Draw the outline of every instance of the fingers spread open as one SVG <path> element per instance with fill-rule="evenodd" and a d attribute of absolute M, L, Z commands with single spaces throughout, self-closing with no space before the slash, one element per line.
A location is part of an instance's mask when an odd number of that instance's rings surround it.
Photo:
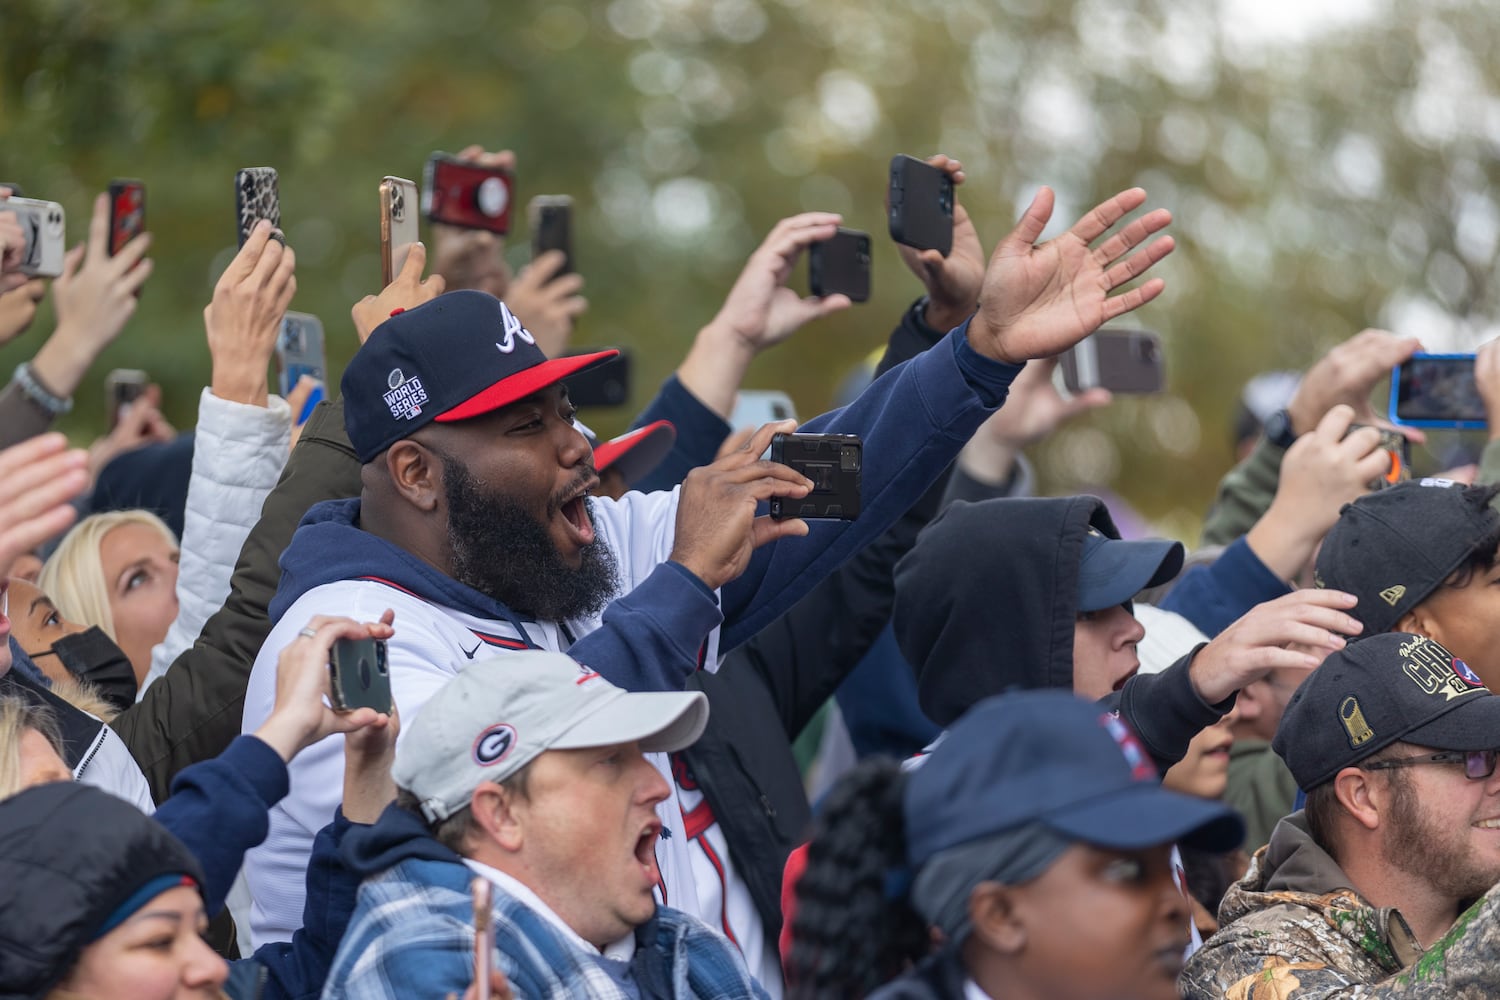
<path fill-rule="evenodd" d="M 1144 189 L 1137 187 L 1122 192 L 1095 207 L 1083 216 L 1070 230 L 1071 234 L 1086 244 L 1090 244 L 1126 215 L 1144 203 L 1147 197 Z"/>

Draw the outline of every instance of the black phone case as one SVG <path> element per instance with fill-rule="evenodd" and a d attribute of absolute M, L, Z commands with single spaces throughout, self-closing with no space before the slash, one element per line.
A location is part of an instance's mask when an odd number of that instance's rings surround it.
<path fill-rule="evenodd" d="M 367 638 L 363 639 L 341 639 L 335 642 L 330 654 L 331 700 L 335 709 L 344 712 L 367 707 L 388 715 L 392 707 L 392 699 L 386 645 L 383 640 Z"/>
<path fill-rule="evenodd" d="M 242 168 L 236 175 L 236 208 L 238 224 L 238 245 L 243 246 L 256 222 L 261 219 L 269 220 L 273 227 L 279 230 L 281 225 L 277 171 L 273 168 L 267 167 Z"/>
<path fill-rule="evenodd" d="M 804 498 L 772 497 L 769 503 L 771 517 L 778 520 L 790 518 L 852 520 L 859 516 L 862 466 L 862 441 L 858 436 L 835 434 L 775 434 L 771 443 L 769 459 L 799 471 L 814 483 L 813 490 Z"/>
<path fill-rule="evenodd" d="M 937 249 L 945 258 L 951 252 L 953 239 L 954 191 L 951 178 L 946 172 L 910 156 L 898 155 L 890 162 L 888 227 L 891 238 L 897 242 L 918 249 Z"/>
<path fill-rule="evenodd" d="M 868 232 L 839 228 L 829 240 L 812 244 L 809 248 L 809 286 L 812 294 L 821 297 L 841 293 L 846 295 L 854 302 L 866 302 L 871 294 L 871 242 Z"/>
<path fill-rule="evenodd" d="M 628 349 L 620 348 L 620 352 L 614 359 L 566 379 L 570 402 L 576 407 L 583 408 L 603 408 L 624 406 L 629 400 L 631 387 L 632 357 Z M 604 348 L 588 348 L 584 349 L 570 349 L 567 354 L 593 353 Z"/>
<path fill-rule="evenodd" d="M 532 239 L 532 255 L 533 259 L 550 250 L 561 250 L 566 259 L 557 275 L 570 273 L 574 270 L 571 234 L 571 205 L 559 203 L 537 204 Z"/>

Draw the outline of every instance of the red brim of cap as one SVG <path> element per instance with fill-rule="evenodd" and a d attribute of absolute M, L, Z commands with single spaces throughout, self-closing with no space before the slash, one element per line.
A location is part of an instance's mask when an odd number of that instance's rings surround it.
<path fill-rule="evenodd" d="M 574 375 L 604 363 L 618 356 L 619 352 L 613 349 L 596 353 L 570 356 L 549 360 L 506 377 L 460 404 L 432 418 L 439 422 L 455 422 L 482 415 L 512 404 Z"/>
<path fill-rule="evenodd" d="M 630 485 L 653 470 L 670 452 L 676 437 L 675 428 L 669 420 L 658 420 L 641 428 L 598 445 L 594 450 L 595 469 L 600 472 L 617 465 L 627 484 Z"/>

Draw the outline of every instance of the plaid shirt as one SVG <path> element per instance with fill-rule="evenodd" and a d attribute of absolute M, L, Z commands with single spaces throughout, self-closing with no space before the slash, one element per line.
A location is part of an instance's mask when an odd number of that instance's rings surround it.
<path fill-rule="evenodd" d="M 333 962 L 322 1000 L 404 1000 L 462 994 L 472 981 L 474 939 L 469 868 L 454 862 L 408 858 L 362 884 L 356 911 Z M 630 966 L 643 997 L 766 1000 L 767 994 L 750 976 L 734 946 L 695 918 L 660 905 L 652 919 L 636 929 L 637 950 Z M 509 980 L 517 1000 L 592 998 L 627 1000 L 628 996 L 591 955 L 566 938 L 547 918 L 496 887 L 494 899 L 497 964 Z"/>

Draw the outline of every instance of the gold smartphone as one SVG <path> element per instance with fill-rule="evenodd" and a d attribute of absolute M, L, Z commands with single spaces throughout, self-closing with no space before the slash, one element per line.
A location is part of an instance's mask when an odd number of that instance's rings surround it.
<path fill-rule="evenodd" d="M 387 175 L 380 184 L 380 220 L 384 287 L 391 284 L 404 266 L 411 247 L 420 240 L 418 188 L 412 180 Z"/>

